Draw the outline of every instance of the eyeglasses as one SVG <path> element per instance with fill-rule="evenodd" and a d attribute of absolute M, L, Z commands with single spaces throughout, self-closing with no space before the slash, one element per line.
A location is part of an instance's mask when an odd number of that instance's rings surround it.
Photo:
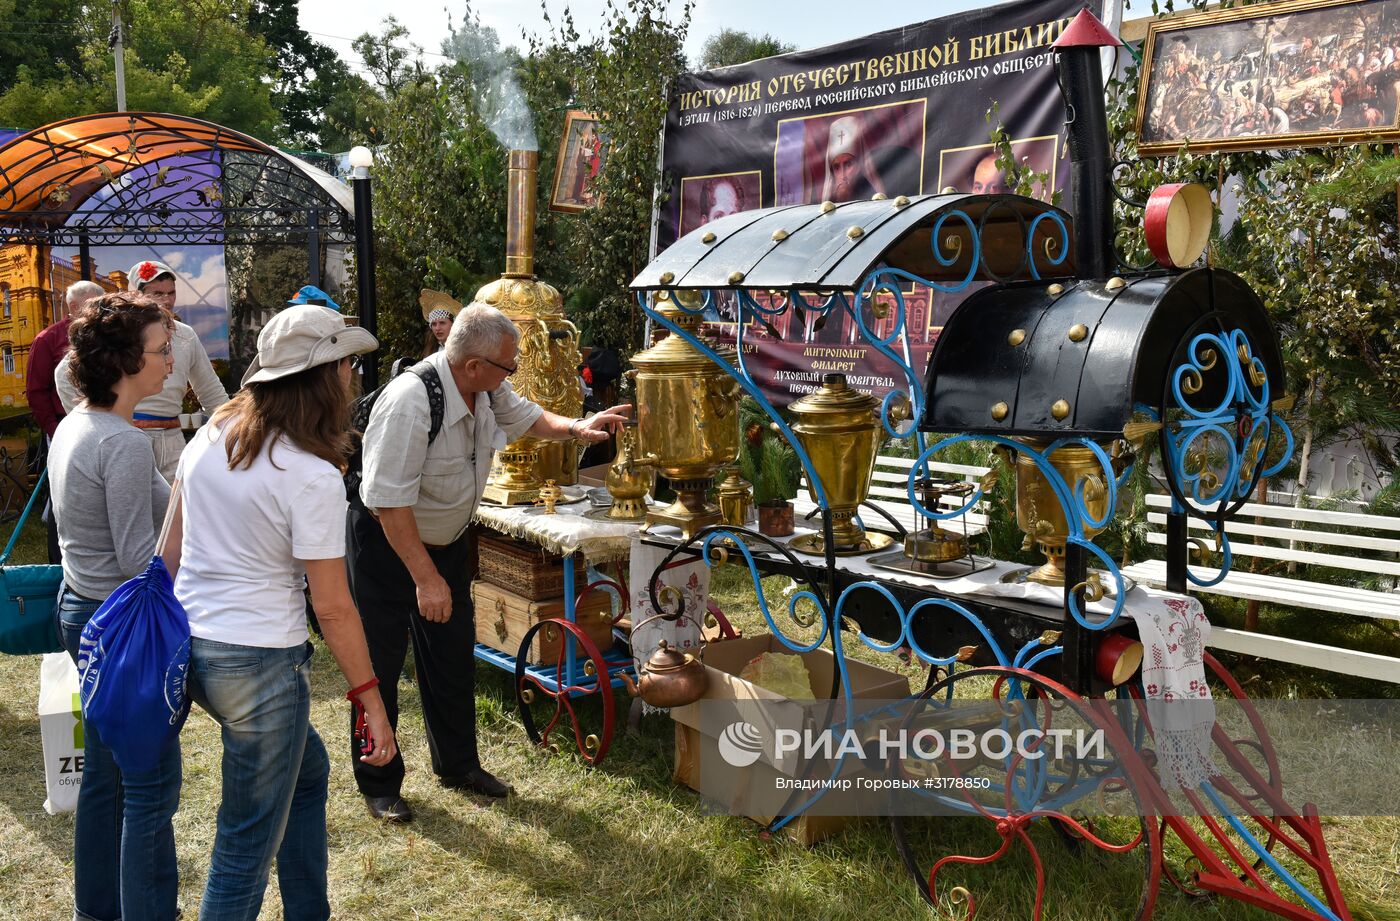
<path fill-rule="evenodd" d="M 144 350 L 142 354 L 153 355 L 161 355 L 168 358 L 172 355 L 173 351 L 172 343 L 168 342 L 159 350 Z"/>
<path fill-rule="evenodd" d="M 512 375 L 516 373 L 518 369 L 518 364 L 515 366 L 508 366 L 497 362 L 489 358 L 482 356 L 478 356 L 493 366 L 504 371 Z"/>

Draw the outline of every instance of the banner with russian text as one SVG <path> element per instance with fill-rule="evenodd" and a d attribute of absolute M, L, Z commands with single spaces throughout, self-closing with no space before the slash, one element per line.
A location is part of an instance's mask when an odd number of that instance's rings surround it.
<path fill-rule="evenodd" d="M 1047 200 L 1065 188 L 1069 172 L 1062 141 L 1064 109 L 1054 72 L 1051 44 L 1084 4 L 1082 0 L 1025 0 L 949 16 L 832 45 L 681 77 L 674 92 L 665 130 L 663 168 L 670 193 L 659 213 L 658 251 L 710 221 L 734 212 L 773 206 L 955 191 L 992 193 L 1008 190 L 991 136 L 998 124 L 1008 132 L 1017 163 L 1045 176 L 1034 192 Z M 897 382 L 893 365 L 873 348 L 859 342 L 854 320 L 834 313 L 825 323 L 787 311 L 768 324 L 754 322 L 745 332 L 746 364 L 771 400 L 782 406 L 819 386 L 822 373 L 844 371 L 853 385 L 880 396 Z M 914 369 L 923 369 L 946 317 L 972 289 L 948 295 L 913 285 L 905 294 Z M 708 331 L 731 342 L 736 336 L 733 294 L 718 295 Z"/>

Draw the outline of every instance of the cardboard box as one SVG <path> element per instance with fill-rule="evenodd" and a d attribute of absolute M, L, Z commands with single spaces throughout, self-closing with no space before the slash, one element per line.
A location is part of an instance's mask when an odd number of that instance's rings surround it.
<path fill-rule="evenodd" d="M 724 810 L 767 824 L 773 816 L 762 814 L 755 791 L 772 789 L 778 776 L 798 777 L 803 767 L 799 757 L 776 758 L 768 751 L 743 770 L 744 783 L 719 782 L 720 771 L 704 771 L 705 766 L 721 764 L 718 739 L 730 723 L 718 713 L 725 708 L 705 707 L 705 701 L 760 701 L 766 732 L 780 728 L 800 731 L 808 722 L 810 705 L 805 706 L 738 677 L 746 663 L 765 652 L 792 653 L 771 633 L 710 644 L 705 650 L 704 659 L 710 681 L 702 701 L 669 711 L 677 724 L 674 779 L 718 803 Z M 904 699 L 910 696 L 909 680 L 904 676 L 848 658 L 847 669 L 853 697 L 876 700 Z M 783 831 L 808 846 L 843 829 L 852 819 L 840 816 L 808 815 L 790 822 Z M 800 655 L 806 665 L 815 697 L 824 699 L 830 690 L 835 663 L 830 650 L 821 649 Z M 846 767 L 854 771 L 859 765 L 849 762 Z"/>

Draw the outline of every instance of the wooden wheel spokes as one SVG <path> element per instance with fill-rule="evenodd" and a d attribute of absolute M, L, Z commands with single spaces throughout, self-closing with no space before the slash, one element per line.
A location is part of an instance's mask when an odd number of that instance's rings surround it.
<path fill-rule="evenodd" d="M 609 665 L 596 645 L 586 633 L 573 622 L 561 619 L 544 619 L 532 626 L 524 636 L 516 662 L 517 703 L 527 735 L 536 746 L 548 751 L 558 751 L 550 736 L 567 721 L 573 735 L 575 747 L 586 762 L 595 766 L 603 760 L 612 740 L 615 717 L 615 708 Z M 551 675 L 527 671 L 527 657 L 537 633 L 546 628 L 563 630 L 575 641 L 580 654 L 579 658 L 572 657 L 569 642 L 560 642 Z M 598 696 L 601 708 L 601 730 L 597 733 L 586 732 L 574 704 L 574 698 Z M 538 727 L 530 705 L 541 696 L 552 700 L 554 705 L 542 728 Z"/>

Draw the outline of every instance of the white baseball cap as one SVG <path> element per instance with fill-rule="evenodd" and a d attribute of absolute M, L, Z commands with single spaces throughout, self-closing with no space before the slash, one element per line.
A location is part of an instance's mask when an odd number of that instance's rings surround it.
<path fill-rule="evenodd" d="M 358 326 L 347 326 L 341 314 L 327 307 L 307 304 L 288 307 L 272 318 L 259 333 L 257 354 L 242 379 L 242 384 L 272 381 L 350 356 L 375 350 L 379 343 L 373 335 Z"/>
<path fill-rule="evenodd" d="M 168 275 L 175 279 L 176 273 L 165 263 L 154 260 L 144 260 L 133 265 L 128 273 L 128 290 L 133 292 L 142 290 L 144 285 L 163 275 Z"/>

